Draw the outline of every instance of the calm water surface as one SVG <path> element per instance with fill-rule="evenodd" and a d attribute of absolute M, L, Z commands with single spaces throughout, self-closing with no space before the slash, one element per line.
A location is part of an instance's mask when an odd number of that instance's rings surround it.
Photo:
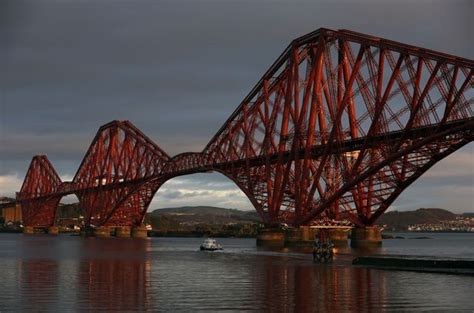
<path fill-rule="evenodd" d="M 198 238 L 106 239 L 73 237 L 66 235 L 55 237 L 40 235 L 0 234 L 0 276 L 2 287 L 0 294 L 0 312 L 16 311 L 35 312 L 105 311 L 111 312 L 124 311 L 176 312 L 181 311 L 243 311 L 300 312 L 474 312 L 474 277 L 452 275 L 378 270 L 352 267 L 350 263 L 356 253 L 349 248 L 338 251 L 333 265 L 314 265 L 309 255 L 295 250 L 274 251 L 255 247 L 255 239 L 220 239 L 226 248 L 223 252 L 198 252 L 202 239 Z M 474 259 L 474 234 L 407 234 L 406 236 L 430 236 L 434 239 L 385 240 L 383 248 L 370 253 L 382 254 L 424 255 Z"/>

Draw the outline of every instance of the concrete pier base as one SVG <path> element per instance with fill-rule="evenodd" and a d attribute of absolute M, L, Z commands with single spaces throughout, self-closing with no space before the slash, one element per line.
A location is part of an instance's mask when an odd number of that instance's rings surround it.
<path fill-rule="evenodd" d="M 258 246 L 283 246 L 285 242 L 285 233 L 283 230 L 279 229 L 265 228 L 258 231 L 256 242 Z"/>
<path fill-rule="evenodd" d="M 380 247 L 382 244 L 382 240 L 381 231 L 376 227 L 369 227 L 359 228 L 357 227 L 352 229 L 351 242 L 351 247 L 356 248 L 369 248 Z"/>
<path fill-rule="evenodd" d="M 102 238 L 106 238 L 110 237 L 110 233 L 111 231 L 109 227 L 105 226 L 101 226 L 94 229 L 94 235 L 97 237 Z"/>
<path fill-rule="evenodd" d="M 336 248 L 337 247 L 344 247 L 348 246 L 348 234 L 347 230 L 341 229 L 328 229 L 327 232 L 329 238 Z"/>
<path fill-rule="evenodd" d="M 131 234 L 131 227 L 127 226 L 119 226 L 121 227 L 116 227 L 115 232 L 115 236 L 119 238 L 130 238 Z"/>
<path fill-rule="evenodd" d="M 23 233 L 26 234 L 34 234 L 34 227 L 30 226 L 24 226 L 23 229 Z"/>
<path fill-rule="evenodd" d="M 305 246 L 312 245 L 316 236 L 317 236 L 320 230 L 306 226 L 302 226 L 300 227 L 287 229 L 285 235 L 285 246 Z"/>
<path fill-rule="evenodd" d="M 131 237 L 134 238 L 147 238 L 148 236 L 148 231 L 146 227 L 147 226 L 142 225 L 141 226 L 137 226 L 132 228 Z"/>
<path fill-rule="evenodd" d="M 57 226 L 50 226 L 49 228 L 48 226 L 47 232 L 48 234 L 53 235 L 58 235 L 59 233 L 59 227 Z"/>

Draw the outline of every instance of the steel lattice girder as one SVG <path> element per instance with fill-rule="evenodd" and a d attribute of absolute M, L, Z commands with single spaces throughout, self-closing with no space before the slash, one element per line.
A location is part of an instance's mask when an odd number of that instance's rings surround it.
<path fill-rule="evenodd" d="M 59 188 L 62 182 L 59 176 L 45 155 L 38 155 L 33 158 L 19 193 L 17 193 L 17 199 L 21 201 L 23 223 L 26 225 L 45 226 L 49 226 L 54 223 L 56 212 L 61 196 L 55 195 Z"/>
<path fill-rule="evenodd" d="M 28 212 L 46 211 L 65 194 L 74 193 L 78 195 L 88 223 L 99 225 L 135 225 L 141 223 L 153 195 L 166 180 L 181 175 L 216 170 L 233 180 L 247 196 L 264 221 L 269 224 L 283 222 L 295 225 L 309 224 L 316 219 L 348 219 L 359 225 L 372 225 L 405 188 L 440 160 L 473 140 L 474 125 L 473 102 L 473 61 L 345 30 L 319 29 L 292 42 L 200 153 L 185 153 L 170 157 L 128 121 L 114 121 L 100 128 L 72 182 L 61 182 L 32 164 L 18 197 Z M 41 223 L 52 223 L 50 213 Z M 41 178 L 36 182 L 28 178 L 31 174 Z"/>

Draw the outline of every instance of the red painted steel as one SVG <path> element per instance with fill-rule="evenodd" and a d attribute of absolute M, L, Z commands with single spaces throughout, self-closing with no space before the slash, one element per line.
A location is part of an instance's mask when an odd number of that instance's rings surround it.
<path fill-rule="evenodd" d="M 162 167 L 170 157 L 139 130 L 128 121 L 116 121 L 105 125 L 100 128 L 72 182 L 85 214 L 85 223 L 104 226 L 115 225 L 133 226 L 141 223 L 147 208 L 154 194 L 162 183 L 161 179 L 155 179 L 147 182 L 147 178 L 160 176 Z"/>
<path fill-rule="evenodd" d="M 28 226 L 33 225 L 46 227 L 54 224 L 57 207 L 61 198 L 57 193 L 62 183 L 60 178 L 45 155 L 36 155 L 32 160 L 19 193 L 17 193 L 17 200 L 21 202 L 23 223 Z"/>
<path fill-rule="evenodd" d="M 54 223 L 54 209 L 61 196 L 71 193 L 77 194 L 85 213 L 86 223 L 94 225 L 139 225 L 153 196 L 164 182 L 172 177 L 199 172 L 217 171 L 232 179 L 247 196 L 265 223 L 272 224 L 284 222 L 295 226 L 330 220 L 349 220 L 360 226 L 372 225 L 402 191 L 437 162 L 473 140 L 474 136 L 473 89 L 473 61 L 350 31 L 320 29 L 293 41 L 275 62 L 207 145 L 201 153 L 185 153 L 170 157 L 128 121 L 115 121 L 101 127 L 72 182 L 62 183 L 44 156 L 34 158 L 17 199 L 23 203 L 24 225 L 49 225 Z"/>

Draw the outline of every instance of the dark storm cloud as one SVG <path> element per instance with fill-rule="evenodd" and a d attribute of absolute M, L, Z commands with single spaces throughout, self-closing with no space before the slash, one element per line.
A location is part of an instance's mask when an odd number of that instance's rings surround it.
<path fill-rule="evenodd" d="M 68 1 L 44 0 L 18 1 L 0 0 L 0 147 L 0 175 L 24 175 L 33 154 L 47 154 L 62 175 L 73 175 L 100 125 L 115 119 L 129 119 L 171 155 L 186 151 L 200 151 L 291 40 L 320 27 L 350 29 L 425 47 L 469 58 L 474 58 L 474 48 L 471 41 L 473 25 L 471 15 L 474 10 L 473 1 L 287 1 Z M 192 177 L 190 182 L 205 181 L 209 175 Z M 227 178 L 217 176 L 215 185 L 226 184 Z"/>

